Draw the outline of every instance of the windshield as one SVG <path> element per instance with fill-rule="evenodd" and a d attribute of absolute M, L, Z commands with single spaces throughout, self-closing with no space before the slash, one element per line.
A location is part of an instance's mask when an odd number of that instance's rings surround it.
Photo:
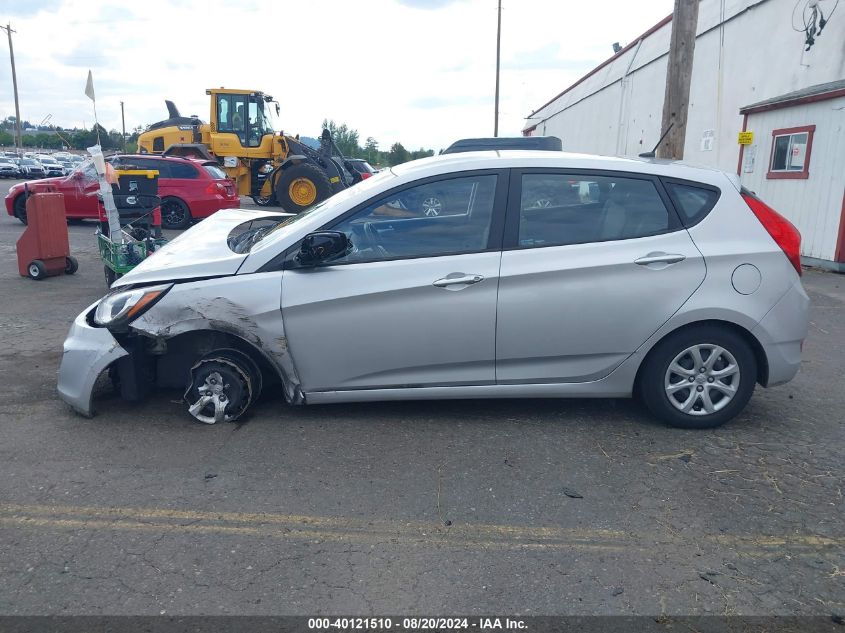
<path fill-rule="evenodd" d="M 92 160 L 87 160 L 78 164 L 74 169 L 74 173 L 82 173 L 85 180 L 93 181 L 97 180 L 97 174 Z"/>
<path fill-rule="evenodd" d="M 268 134 L 274 134 L 276 127 L 276 122 L 274 118 L 274 114 L 275 102 L 266 101 L 264 96 L 260 95 L 251 95 L 249 98 L 248 109 L 248 121 L 249 125 L 248 142 L 249 146 L 259 146 L 262 138 Z"/>
<path fill-rule="evenodd" d="M 396 176 L 388 169 L 367 180 L 346 189 L 300 213 L 286 218 L 268 230 L 263 230 L 261 234 L 253 240 L 253 246 L 262 240 L 286 227 L 292 226 L 305 219 L 329 213 L 337 205 L 341 204 L 350 198 L 357 196 L 377 186 L 384 181 Z"/>

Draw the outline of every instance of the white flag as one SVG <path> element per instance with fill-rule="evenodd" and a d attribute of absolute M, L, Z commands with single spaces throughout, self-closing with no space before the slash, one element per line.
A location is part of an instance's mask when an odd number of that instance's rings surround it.
<path fill-rule="evenodd" d="M 93 82 L 92 72 L 89 70 L 87 81 L 85 89 L 85 94 L 93 101 L 95 101 L 95 96 Z"/>

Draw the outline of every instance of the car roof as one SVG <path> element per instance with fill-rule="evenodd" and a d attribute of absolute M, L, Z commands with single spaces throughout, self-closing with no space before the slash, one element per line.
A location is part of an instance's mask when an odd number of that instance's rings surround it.
<path fill-rule="evenodd" d="M 509 150 L 485 151 L 445 154 L 409 162 L 391 168 L 395 175 L 410 178 L 417 178 L 426 175 L 438 175 L 450 172 L 502 168 L 529 168 L 607 170 L 673 177 L 715 184 L 724 182 L 726 174 L 716 169 L 678 161 L 644 158 L 635 158 L 549 151 Z"/>
<path fill-rule="evenodd" d="M 116 157 L 123 158 L 128 158 L 149 159 L 188 162 L 195 163 L 199 161 L 189 158 L 173 156 L 164 156 L 157 154 L 117 154 Z"/>

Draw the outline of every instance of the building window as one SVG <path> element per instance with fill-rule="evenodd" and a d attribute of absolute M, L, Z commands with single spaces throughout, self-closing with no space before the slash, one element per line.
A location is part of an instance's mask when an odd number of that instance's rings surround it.
<path fill-rule="evenodd" d="M 815 125 L 781 129 L 774 130 L 769 168 L 767 179 L 807 179 L 809 175 L 809 170 L 812 142 L 815 129 Z"/>

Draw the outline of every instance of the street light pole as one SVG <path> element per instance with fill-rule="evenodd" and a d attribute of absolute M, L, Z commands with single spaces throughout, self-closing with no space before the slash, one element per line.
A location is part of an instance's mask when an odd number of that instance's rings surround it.
<path fill-rule="evenodd" d="M 126 153 L 126 137 L 125 128 L 124 107 L 124 103 L 122 100 L 120 103 L 121 108 L 122 130 L 122 142 L 123 152 Z"/>
<path fill-rule="evenodd" d="M 9 45 L 13 83 L 16 119 L 15 136 L 16 147 L 19 153 L 22 148 L 22 141 L 21 122 L 16 74 L 12 38 L 12 33 L 17 32 L 11 29 L 10 22 L 4 27 L 0 26 L 0 29 L 7 31 Z"/>
<path fill-rule="evenodd" d="M 499 109 L 499 97 L 500 53 L 501 23 L 501 0 L 498 0 L 498 18 L 497 33 L 496 56 L 496 70 L 495 93 L 494 133 L 494 137 L 498 137 Z"/>

